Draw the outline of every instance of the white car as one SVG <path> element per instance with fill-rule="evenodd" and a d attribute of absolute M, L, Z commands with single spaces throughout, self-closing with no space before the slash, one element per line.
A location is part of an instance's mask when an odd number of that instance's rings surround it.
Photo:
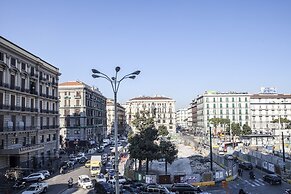
<path fill-rule="evenodd" d="M 50 172 L 47 170 L 42 170 L 37 173 L 42 173 L 45 177 L 46 178 L 50 177 Z"/>
<path fill-rule="evenodd" d="M 40 182 L 41 181 L 45 179 L 45 175 L 44 177 L 43 173 L 33 173 L 27 176 L 28 177 L 23 177 L 23 179 L 25 182 L 38 181 Z"/>
<path fill-rule="evenodd" d="M 43 182 L 41 183 L 35 183 L 30 185 L 26 190 L 21 193 L 23 194 L 36 194 L 45 193 L 47 191 L 48 187 L 48 183 Z"/>
<path fill-rule="evenodd" d="M 78 186 L 83 187 L 81 188 L 88 189 L 93 188 L 93 184 L 88 175 L 80 175 L 78 178 Z"/>
<path fill-rule="evenodd" d="M 96 181 L 99 182 L 106 182 L 106 178 L 102 173 L 96 176 Z"/>

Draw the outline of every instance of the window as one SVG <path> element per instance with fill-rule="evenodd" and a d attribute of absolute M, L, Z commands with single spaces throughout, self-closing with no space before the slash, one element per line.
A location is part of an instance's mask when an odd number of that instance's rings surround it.
<path fill-rule="evenodd" d="M 215 98 L 213 98 L 213 102 L 215 102 Z"/>
<path fill-rule="evenodd" d="M 220 102 L 222 102 L 222 98 L 220 98 Z"/>
<path fill-rule="evenodd" d="M 223 112 L 224 111 L 220 110 L 220 114 L 223 114 Z"/>
<path fill-rule="evenodd" d="M 216 104 L 213 104 L 213 108 L 216 108 Z"/>
<path fill-rule="evenodd" d="M 226 108 L 229 108 L 228 104 L 226 104 Z"/>
<path fill-rule="evenodd" d="M 229 100 L 230 99 L 226 98 L 226 102 L 229 102 Z"/>
<path fill-rule="evenodd" d="M 207 115 L 209 115 L 209 110 L 207 110 Z"/>
<path fill-rule="evenodd" d="M 239 102 L 238 106 L 239 104 L 239 108 L 241 108 L 241 104 Z"/>
<path fill-rule="evenodd" d="M 4 61 L 4 53 L 2 52 L 0 52 L 0 61 Z"/>
<path fill-rule="evenodd" d="M 245 102 L 247 102 L 247 97 L 245 97 Z"/>
<path fill-rule="evenodd" d="M 220 108 L 222 108 L 222 104 L 220 104 Z"/>
<path fill-rule="evenodd" d="M 239 96 L 239 102 L 241 102 L 241 98 Z"/>
<path fill-rule="evenodd" d="M 22 62 L 21 65 L 21 69 L 25 71 L 26 69 L 26 64 Z"/>
<path fill-rule="evenodd" d="M 207 104 L 207 108 L 209 108 L 209 104 Z"/>
<path fill-rule="evenodd" d="M 232 102 L 234 102 L 234 98 L 232 98 Z"/>
<path fill-rule="evenodd" d="M 248 104 L 246 102 L 245 107 L 248 108 Z"/>
<path fill-rule="evenodd" d="M 235 108 L 235 104 L 233 102 L 232 107 L 233 108 Z"/>
<path fill-rule="evenodd" d="M 10 63 L 11 65 L 15 67 L 16 65 L 16 59 L 15 58 L 11 58 Z"/>

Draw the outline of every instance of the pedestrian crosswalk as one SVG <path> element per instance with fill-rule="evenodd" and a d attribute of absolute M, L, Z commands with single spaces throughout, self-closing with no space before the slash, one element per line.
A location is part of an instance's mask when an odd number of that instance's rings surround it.
<path fill-rule="evenodd" d="M 265 184 L 265 182 L 261 179 L 256 179 L 252 180 L 244 180 L 244 182 L 245 182 L 251 186 L 253 187 L 264 186 Z"/>
<path fill-rule="evenodd" d="M 265 183 L 261 178 L 252 180 L 248 180 L 242 179 L 241 178 L 239 179 L 238 180 L 233 182 L 233 184 L 229 184 L 228 188 L 229 187 L 231 189 L 247 188 L 250 187 L 254 188 L 255 187 L 260 187 L 265 185 Z"/>

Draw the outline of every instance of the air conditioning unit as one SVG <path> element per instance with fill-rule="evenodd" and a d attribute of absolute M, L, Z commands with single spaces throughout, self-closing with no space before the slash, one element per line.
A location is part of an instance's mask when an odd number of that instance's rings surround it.
<path fill-rule="evenodd" d="M 13 122 L 9 121 L 7 123 L 7 127 L 10 128 L 14 127 L 13 126 Z"/>

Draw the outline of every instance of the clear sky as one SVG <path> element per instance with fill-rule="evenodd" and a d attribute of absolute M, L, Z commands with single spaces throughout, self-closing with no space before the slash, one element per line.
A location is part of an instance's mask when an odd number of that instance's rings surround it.
<path fill-rule="evenodd" d="M 99 1 L 95 0 L 27 0 L 23 1 L 9 0 L 1 0 L 0 35 L 38 56 L 44 60 L 59 68 L 61 73 L 60 82 L 76 80 L 80 80 L 88 84 L 97 86 L 106 97 L 113 97 L 112 90 L 108 81 L 91 77 L 91 69 L 95 68 L 113 77 L 115 66 L 121 66 L 121 76 L 139 69 L 142 73 L 134 80 L 127 80 L 121 83 L 118 98 L 122 104 L 131 98 L 143 95 L 149 96 L 162 95 L 173 98 L 176 102 L 176 108 L 183 108 L 188 106 L 192 99 L 208 90 L 214 90 L 223 92 L 232 91 L 245 91 L 256 94 L 262 86 L 276 87 L 279 93 L 290 93 L 291 89 L 290 79 L 291 69 L 291 1 L 259 0 L 175 0 L 121 0 L 112 1 L 108 0 Z"/>

